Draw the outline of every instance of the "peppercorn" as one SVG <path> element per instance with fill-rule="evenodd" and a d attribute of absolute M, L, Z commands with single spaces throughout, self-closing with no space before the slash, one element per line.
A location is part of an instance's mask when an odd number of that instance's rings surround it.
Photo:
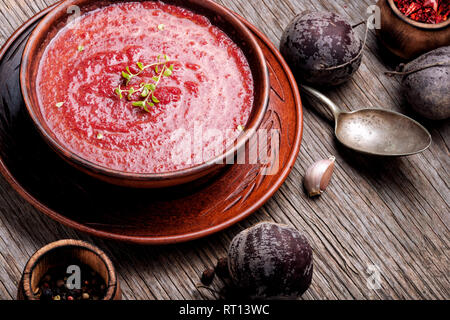
<path fill-rule="evenodd" d="M 72 293 L 71 291 L 73 297 L 75 298 L 79 298 L 80 297 L 82 293 L 81 290 L 75 289 L 73 291 L 72 289 Z"/>
<path fill-rule="evenodd" d="M 229 278 L 230 276 L 228 268 L 228 259 L 226 258 L 222 258 L 220 259 L 219 259 L 217 264 L 215 270 L 217 274 L 220 278 Z"/>
<path fill-rule="evenodd" d="M 56 288 L 53 289 L 53 295 L 61 295 L 62 293 L 61 289 L 56 287 Z"/>
<path fill-rule="evenodd" d="M 64 280 L 61 279 L 56 282 L 56 286 L 59 288 L 63 287 L 65 283 Z"/>
<path fill-rule="evenodd" d="M 213 281 L 215 275 L 215 271 L 212 269 L 208 269 L 204 271 L 201 277 L 201 281 L 205 286 L 209 286 Z"/>
<path fill-rule="evenodd" d="M 44 288 L 46 289 L 43 289 L 40 299 L 43 300 L 47 300 L 47 301 L 52 299 L 53 295 L 52 290 L 48 288 Z"/>

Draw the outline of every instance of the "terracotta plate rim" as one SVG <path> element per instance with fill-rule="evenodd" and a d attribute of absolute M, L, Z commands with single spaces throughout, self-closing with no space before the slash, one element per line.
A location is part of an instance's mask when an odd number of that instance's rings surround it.
<path fill-rule="evenodd" d="M 180 235 L 168 236 L 130 236 L 107 232 L 91 228 L 67 218 L 44 205 L 21 186 L 8 169 L 0 157 L 0 172 L 17 193 L 37 209 L 52 219 L 66 226 L 90 235 L 106 239 L 145 245 L 158 245 L 171 244 L 185 242 L 194 240 L 208 236 L 223 230 L 246 218 L 259 209 L 268 201 L 283 184 L 289 175 L 297 159 L 300 149 L 303 133 L 303 110 L 300 95 L 296 81 L 290 69 L 278 50 L 266 36 L 253 25 L 237 14 L 236 14 L 250 31 L 251 31 L 259 38 L 263 40 L 274 54 L 286 71 L 290 84 L 293 90 L 297 116 L 298 121 L 295 130 L 297 133 L 296 138 L 291 150 L 293 150 L 277 181 L 268 191 L 265 195 L 240 214 L 218 225 L 203 230 Z M 19 35 L 59 3 L 59 2 L 38 13 L 25 23 L 13 33 L 0 50 L 0 61 L 12 43 L 16 40 Z"/>

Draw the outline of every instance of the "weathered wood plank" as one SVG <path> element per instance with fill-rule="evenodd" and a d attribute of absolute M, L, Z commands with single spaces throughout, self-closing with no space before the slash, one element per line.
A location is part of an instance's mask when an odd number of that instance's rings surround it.
<path fill-rule="evenodd" d="M 312 287 L 302 298 L 309 299 L 394 299 L 403 298 L 450 299 L 449 209 L 450 205 L 449 143 L 450 133 L 448 123 L 432 123 L 419 118 L 433 135 L 433 146 L 423 154 L 399 159 L 374 159 L 353 153 L 336 143 L 330 123 L 315 109 L 322 109 L 317 103 L 305 100 L 304 138 L 300 155 L 292 173 L 280 191 L 257 213 L 245 221 L 217 235 L 190 243 L 163 247 L 142 247 L 95 239 L 66 228 L 41 215 L 14 192 L 4 179 L 0 177 L 0 299 L 14 299 L 21 271 L 30 255 L 48 242 L 63 238 L 80 238 L 96 244 L 108 253 L 117 267 L 125 299 L 214 299 L 214 295 L 207 291 L 197 289 L 198 277 L 205 267 L 214 265 L 219 257 L 225 256 L 228 243 L 237 232 L 259 221 L 270 220 L 293 225 L 307 235 L 314 248 L 315 270 Z M 370 31 L 362 65 L 351 82 L 325 92 L 342 107 L 350 110 L 365 106 L 376 106 L 404 112 L 415 117 L 408 109 L 399 93 L 400 79 L 386 77 L 382 71 L 395 67 L 398 62 L 380 48 L 373 33 Z M 296 14 L 306 10 L 330 10 L 340 13 L 350 21 L 356 23 L 366 18 L 366 8 L 374 2 L 367 0 L 218 0 L 222 4 L 239 13 L 259 28 L 277 45 L 283 29 Z M 25 20 L 57 0 L 0 0 L 0 45 L 4 42 Z M 316 200 L 309 200 L 303 192 L 302 177 L 307 167 L 315 161 L 335 154 L 338 163 L 333 182 L 324 196 Z M 367 267 L 375 264 L 381 271 L 382 282 L 380 291 L 367 288 Z M 218 290 L 222 284 L 217 278 L 212 287 Z M 357 33 L 362 39 L 365 27 L 358 27 Z"/>

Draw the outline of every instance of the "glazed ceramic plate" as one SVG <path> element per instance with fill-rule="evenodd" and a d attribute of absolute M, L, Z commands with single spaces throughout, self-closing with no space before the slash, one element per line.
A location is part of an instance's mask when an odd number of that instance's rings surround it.
<path fill-rule="evenodd" d="M 27 114 L 20 90 L 19 75 L 22 52 L 30 33 L 39 21 L 51 8 L 37 15 L 20 28 L 7 42 L 0 52 L 0 159 L 0 170 L 12 187 L 25 199 L 47 216 L 65 225 L 98 237 L 143 244 L 166 244 L 187 241 L 203 237 L 225 229 L 250 215 L 262 206 L 281 186 L 291 171 L 299 152 L 302 135 L 302 108 L 298 89 L 293 76 L 280 54 L 267 38 L 253 26 L 241 18 L 250 30 L 255 34 L 268 62 L 271 86 L 270 103 L 261 127 L 279 132 L 270 137 L 275 140 L 273 145 L 279 145 L 279 152 L 268 152 L 273 155 L 271 164 L 251 164 L 230 166 L 218 175 L 188 185 L 168 189 L 146 190 L 122 188 L 104 183 L 88 176 L 73 168 L 55 154 L 42 139 Z"/>

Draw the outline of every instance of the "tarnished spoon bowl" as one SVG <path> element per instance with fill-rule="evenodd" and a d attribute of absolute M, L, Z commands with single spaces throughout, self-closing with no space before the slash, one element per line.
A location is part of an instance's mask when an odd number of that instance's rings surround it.
<path fill-rule="evenodd" d="M 354 150 L 368 154 L 383 156 L 403 156 L 415 154 L 425 150 L 431 145 L 431 136 L 427 130 L 416 121 L 402 114 L 392 111 L 381 109 L 363 109 L 351 112 L 343 112 L 328 98 L 316 90 L 307 86 L 303 86 L 303 90 L 309 95 L 315 97 L 328 106 L 334 115 L 336 124 L 335 129 L 335 134 L 338 140 L 344 145 Z"/>

